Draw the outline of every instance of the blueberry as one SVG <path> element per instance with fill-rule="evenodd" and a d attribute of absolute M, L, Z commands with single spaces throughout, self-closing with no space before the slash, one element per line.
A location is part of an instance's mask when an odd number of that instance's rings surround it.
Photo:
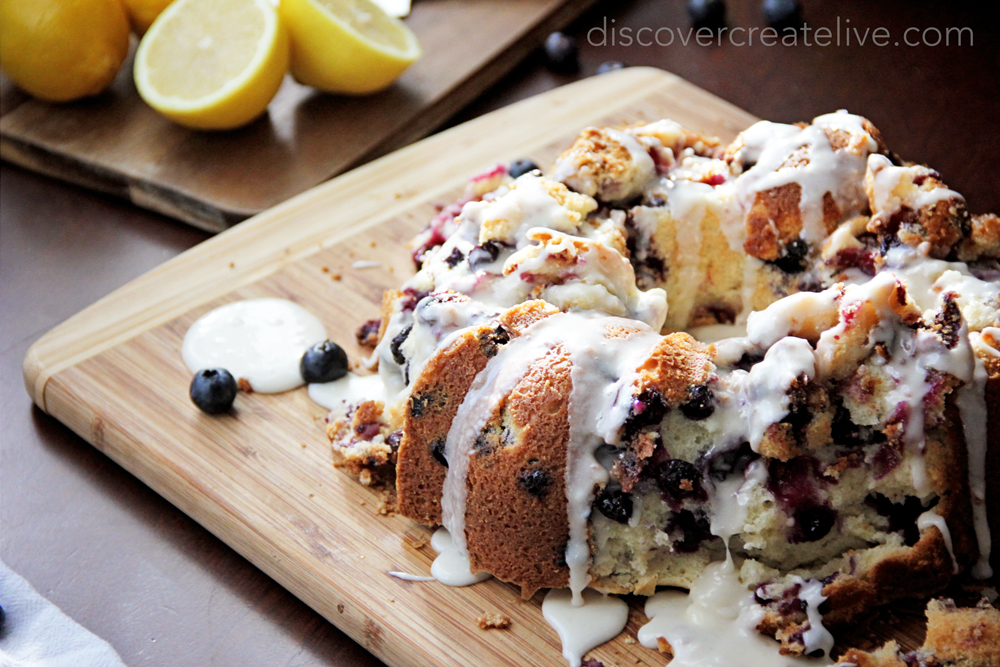
<path fill-rule="evenodd" d="M 449 267 L 454 267 L 458 264 L 464 260 L 465 256 L 456 246 L 445 260 Z"/>
<path fill-rule="evenodd" d="M 791 541 L 797 543 L 818 541 L 827 535 L 835 523 L 836 513 L 830 508 L 823 506 L 814 506 L 797 511 L 794 515 L 795 525 Z"/>
<path fill-rule="evenodd" d="M 557 72 L 570 73 L 577 71 L 579 66 L 578 59 L 578 46 L 575 39 L 560 32 L 554 32 L 547 37 L 544 44 L 544 50 L 547 64 L 550 69 Z"/>
<path fill-rule="evenodd" d="M 429 391 L 424 393 L 415 393 L 410 395 L 409 399 L 410 413 L 413 418 L 419 418 L 428 410 L 435 407 L 435 395 Z"/>
<path fill-rule="evenodd" d="M 697 29 L 704 28 L 717 29 L 725 26 L 725 18 L 726 8 L 724 0 L 689 0 L 687 4 L 687 9 L 692 25 Z"/>
<path fill-rule="evenodd" d="M 623 426 L 622 437 L 623 441 L 631 441 L 643 428 L 660 424 L 668 411 L 669 407 L 666 400 L 660 392 L 654 388 L 646 388 L 639 395 L 633 397 L 629 413 Z"/>
<path fill-rule="evenodd" d="M 611 61 L 606 61 L 600 64 L 596 70 L 596 74 L 600 75 L 625 68 L 625 64 L 619 61 L 609 60 Z"/>
<path fill-rule="evenodd" d="M 807 265 L 806 260 L 810 249 L 804 240 L 796 239 L 787 244 L 784 248 L 783 255 L 771 263 L 785 273 L 798 273 L 804 271 Z"/>
<path fill-rule="evenodd" d="M 412 330 L 413 325 L 411 324 L 403 328 L 392 340 L 390 344 L 390 351 L 394 360 L 398 365 L 403 366 L 406 362 L 406 358 L 401 351 L 401 347 Z"/>
<path fill-rule="evenodd" d="M 802 26 L 802 8 L 799 0 L 764 0 L 762 7 L 766 20 L 771 27 L 779 31 L 785 30 L 786 28 L 797 29 Z"/>
<path fill-rule="evenodd" d="M 681 412 L 689 419 L 696 421 L 704 420 L 713 414 L 714 410 L 714 395 L 710 388 L 704 384 L 689 387 L 688 392 L 688 400 L 680 405 Z"/>
<path fill-rule="evenodd" d="M 469 254 L 469 262 L 471 270 L 478 270 L 479 267 L 491 263 L 497 259 L 501 248 L 500 244 L 492 240 L 488 240 L 482 244 L 473 248 Z"/>
<path fill-rule="evenodd" d="M 683 510 L 671 516 L 665 531 L 672 537 L 675 551 L 683 553 L 691 553 L 697 551 L 702 542 L 712 537 L 709 520 L 702 513 L 696 515 L 688 510 Z"/>
<path fill-rule="evenodd" d="M 698 497 L 702 492 L 700 482 L 700 474 L 694 465 L 680 459 L 669 459 L 658 466 L 655 472 L 657 482 L 662 491 L 679 500 L 690 497 Z"/>
<path fill-rule="evenodd" d="M 445 456 L 445 449 L 446 441 L 442 438 L 434 440 L 431 444 L 431 453 L 435 460 L 442 465 L 447 468 L 449 464 Z"/>
<path fill-rule="evenodd" d="M 208 414 L 217 414 L 229 411 L 232 406 L 238 391 L 237 381 L 226 369 L 216 368 L 214 369 L 203 369 L 196 373 L 190 385 L 190 398 L 202 411 Z"/>
<path fill-rule="evenodd" d="M 607 518 L 622 524 L 626 524 L 631 517 L 633 509 L 633 504 L 631 495 L 620 489 L 613 489 L 605 488 L 595 500 L 595 507 Z"/>
<path fill-rule="evenodd" d="M 748 443 L 744 442 L 737 448 L 719 452 L 712 450 L 707 456 L 707 471 L 713 480 L 722 481 L 733 474 L 743 474 L 750 463 L 760 457 L 752 449 Z"/>
<path fill-rule="evenodd" d="M 518 481 L 530 495 L 540 499 L 544 498 L 547 493 L 550 482 L 549 476 L 544 470 L 538 469 L 522 471 L 518 477 Z"/>
<path fill-rule="evenodd" d="M 324 383 L 336 380 L 346 375 L 348 371 L 348 360 L 346 352 L 337 344 L 328 340 L 321 343 L 316 344 L 307 349 L 300 360 L 300 373 L 305 383 Z"/>
<path fill-rule="evenodd" d="M 508 174 L 515 179 L 531 171 L 540 170 L 539 166 L 533 161 L 527 158 L 521 158 L 512 161 L 508 167 Z"/>

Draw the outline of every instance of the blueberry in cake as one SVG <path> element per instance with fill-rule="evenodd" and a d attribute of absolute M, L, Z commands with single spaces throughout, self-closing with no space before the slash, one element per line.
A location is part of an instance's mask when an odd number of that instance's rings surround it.
<path fill-rule="evenodd" d="M 445 525 L 474 568 L 521 586 L 525 596 L 548 586 L 650 595 L 660 586 L 690 587 L 709 565 L 731 556 L 759 608 L 757 629 L 780 640 L 785 654 L 812 654 L 817 620 L 834 630 L 893 598 L 933 596 L 959 572 L 989 577 L 990 536 L 985 510 L 987 445 L 996 446 L 1000 395 L 1000 217 L 970 214 L 961 195 L 947 187 L 937 172 L 894 156 L 869 120 L 840 111 L 797 125 L 757 122 L 728 145 L 687 131 L 670 120 L 626 128 L 587 128 L 547 171 L 500 166 L 471 180 L 462 201 L 444 209 L 413 242 L 417 275 L 384 296 L 380 321 L 365 326 L 389 400 L 358 402 L 328 420 L 336 463 L 366 483 L 395 485 L 400 513 L 426 525 Z"/>

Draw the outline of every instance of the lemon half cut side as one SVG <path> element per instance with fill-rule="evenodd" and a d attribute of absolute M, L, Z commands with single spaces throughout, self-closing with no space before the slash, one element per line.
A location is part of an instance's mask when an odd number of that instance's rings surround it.
<path fill-rule="evenodd" d="M 280 11 L 289 30 L 291 42 L 291 73 L 298 82 L 329 92 L 359 95 L 371 93 L 389 86 L 422 54 L 416 37 L 404 23 L 388 14 L 371 0 L 281 0 Z"/>
<path fill-rule="evenodd" d="M 177 123 L 197 129 L 229 129 L 246 124 L 264 112 L 280 86 L 289 62 L 288 35 L 276 10 L 269 0 L 176 0 L 157 18 L 141 41 L 136 54 L 134 76 L 139 94 L 150 106 Z"/>

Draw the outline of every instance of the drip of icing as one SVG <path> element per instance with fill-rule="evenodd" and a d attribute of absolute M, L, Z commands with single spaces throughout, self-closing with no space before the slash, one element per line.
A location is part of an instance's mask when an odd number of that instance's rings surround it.
<path fill-rule="evenodd" d="M 589 582 L 590 548 L 588 538 L 588 523 L 596 484 L 607 483 L 608 471 L 595 459 L 595 451 L 607 440 L 614 440 L 627 417 L 631 402 L 630 390 L 638 368 L 660 337 L 648 328 L 632 334 L 626 339 L 609 339 L 603 334 L 608 330 L 599 324 L 615 322 L 613 318 L 603 318 L 596 327 L 592 325 L 591 335 L 581 336 L 570 343 L 572 391 L 569 402 L 569 436 L 567 444 L 566 487 L 569 533 L 566 555 L 574 604 L 582 604 L 581 593 Z"/>
<path fill-rule="evenodd" d="M 825 130 L 846 130 L 851 134 L 868 136 L 867 151 L 876 151 L 877 145 L 862 127 L 861 118 L 844 112 L 815 117 L 813 124 L 801 129 L 793 126 L 770 123 L 758 123 L 742 133 L 744 144 L 740 158 L 756 163 L 736 179 L 736 188 L 745 210 L 750 210 L 757 193 L 796 182 L 800 187 L 799 207 L 802 219 L 801 238 L 811 244 L 819 243 L 828 235 L 824 220 L 824 197 L 828 192 L 834 199 L 844 219 L 861 213 L 868 203 L 862 185 L 867 164 L 865 157 L 846 150 L 834 150 Z"/>
<path fill-rule="evenodd" d="M 806 581 L 800 580 L 801 588 L 797 597 L 806 604 L 806 610 L 809 626 L 803 634 L 804 651 L 807 656 L 818 650 L 822 650 L 824 656 L 829 656 L 835 643 L 833 636 L 822 624 L 822 616 L 819 611 L 819 607 L 827 598 L 822 595 L 823 582 L 813 579 Z"/>
<path fill-rule="evenodd" d="M 565 315 L 559 314 L 548 317 L 528 329 L 500 350 L 477 376 L 465 396 L 452 422 L 446 441 L 444 455 L 449 464 L 442 491 L 442 523 L 448 530 L 458 549 L 465 553 L 465 508 L 467 492 L 466 484 L 470 454 L 476 438 L 493 414 L 500 402 L 522 378 L 532 363 L 548 351 L 557 341 L 552 322 L 559 323 Z"/>
<path fill-rule="evenodd" d="M 746 253 L 744 259 L 741 293 L 742 310 L 737 319 L 738 323 L 749 323 L 749 319 L 754 312 L 754 297 L 757 287 L 758 276 L 764 264 L 761 260 Z"/>
<path fill-rule="evenodd" d="M 933 511 L 930 510 L 920 515 L 917 520 L 917 528 L 921 532 L 932 526 L 937 527 L 941 533 L 952 563 L 953 574 L 958 574 L 959 568 L 953 552 L 953 545 L 949 529 L 945 519 Z"/>
<path fill-rule="evenodd" d="M 349 373 L 343 377 L 330 383 L 318 383 L 308 385 L 309 398 L 318 404 L 330 410 L 341 410 L 350 404 L 366 400 L 379 401 L 385 401 L 385 386 L 379 375 L 359 376 L 353 373 Z"/>
<path fill-rule="evenodd" d="M 189 370 L 195 372 L 207 368 L 226 368 L 235 378 L 247 380 L 256 393 L 277 393 L 287 391 L 304 384 L 299 369 L 300 359 L 308 347 L 327 338 L 325 327 L 314 315 L 300 305 L 284 299 L 262 298 L 228 303 L 202 316 L 186 332 L 182 347 L 182 357 Z"/>
<path fill-rule="evenodd" d="M 416 582 L 423 582 L 436 581 L 435 576 L 423 576 L 397 571 L 390 571 L 386 574 L 405 581 Z"/>
<path fill-rule="evenodd" d="M 543 618 L 558 632 L 562 645 L 562 653 L 569 663 L 570 667 L 580 667 L 584 655 L 592 649 L 614 638 L 624 630 L 628 617 L 628 605 L 622 600 L 614 596 L 604 595 L 589 589 L 583 592 L 584 605 L 575 604 L 572 594 L 565 589 L 552 589 L 545 596 L 542 606 Z"/>
<path fill-rule="evenodd" d="M 969 473 L 969 483 L 975 530 L 979 553 L 978 558 L 972 569 L 972 575 L 978 579 L 988 579 L 994 573 L 990 565 L 991 537 L 986 512 L 985 468 L 987 444 L 987 411 L 985 399 L 986 382 L 989 376 L 982 361 L 977 355 L 973 382 L 964 384 L 959 390 L 957 401 L 962 421 L 967 450 Z M 981 343 L 981 335 L 973 334 L 970 338 L 977 349 L 987 348 L 996 355 L 1000 356 L 993 348 Z"/>
<path fill-rule="evenodd" d="M 639 629 L 638 640 L 645 648 L 658 648 L 660 637 L 668 642 L 674 657 L 670 663 L 672 667 L 780 667 L 833 665 L 827 657 L 819 659 L 796 658 L 779 655 L 779 644 L 756 631 L 764 610 L 753 600 L 753 594 L 740 581 L 730 556 L 726 561 L 711 563 L 694 583 L 688 595 L 672 590 L 658 592 L 647 600 L 645 610 L 650 621 Z"/>
<path fill-rule="evenodd" d="M 533 325 L 499 351 L 475 379 L 457 412 L 446 439 L 445 456 L 449 464 L 442 494 L 442 522 L 453 537 L 456 546 L 465 553 L 465 514 L 469 457 L 476 439 L 503 399 L 523 377 L 533 363 L 558 345 L 570 358 L 573 389 L 568 403 L 570 431 L 567 443 L 566 490 L 569 536 L 565 556 L 570 572 L 570 587 L 577 603 L 582 603 L 581 592 L 588 585 L 590 556 L 587 525 L 596 485 L 607 481 L 608 473 L 595 457 L 596 449 L 616 433 L 627 416 L 631 400 L 629 392 L 637 368 L 660 338 L 654 331 L 634 321 L 590 313 L 557 313 Z M 625 338 L 607 338 L 611 326 L 633 331 Z M 573 331 L 576 335 L 566 340 L 565 331 Z"/>
<path fill-rule="evenodd" d="M 882 155 L 870 155 L 867 162 L 868 178 L 871 182 L 873 197 L 872 207 L 879 215 L 887 217 L 900 210 L 904 205 L 914 210 L 933 205 L 942 200 L 953 199 L 964 202 L 964 197 L 957 192 L 943 187 L 938 187 L 924 190 L 917 187 L 912 183 L 915 176 L 926 176 L 934 172 L 924 166 L 894 166 L 888 158 Z M 907 175 L 910 188 L 899 189 Z"/>
<path fill-rule="evenodd" d="M 691 327 L 686 330 L 693 337 L 700 342 L 708 344 L 736 338 L 741 338 L 746 336 L 746 326 L 737 324 L 716 324 L 696 327 Z"/>
<path fill-rule="evenodd" d="M 711 513 L 710 532 L 720 537 L 728 544 L 730 537 L 743 531 L 747 516 L 747 508 L 751 499 L 751 493 L 754 487 L 764 485 L 768 477 L 767 467 L 762 459 L 756 459 L 749 464 L 743 477 L 732 475 L 714 485 L 711 498 Z"/>
<path fill-rule="evenodd" d="M 794 332 L 813 329 L 831 314 L 835 314 L 840 293 L 839 289 L 829 289 L 818 293 L 806 292 L 796 293 L 775 302 L 762 311 L 757 311 L 750 314 L 747 321 L 747 337 L 751 343 L 766 349 Z"/>
<path fill-rule="evenodd" d="M 431 574 L 433 579 L 448 586 L 461 587 L 472 585 L 491 578 L 490 574 L 484 572 L 472 573 L 470 564 L 467 554 L 454 543 L 449 532 L 444 528 L 439 528 L 432 537 L 431 545 L 439 554 L 432 563 Z"/>
<path fill-rule="evenodd" d="M 784 418 L 789 412 L 790 401 L 788 392 L 793 383 L 803 375 L 810 380 L 815 374 L 815 355 L 810 344 L 805 339 L 789 337 L 780 340 L 767 351 L 763 360 L 752 367 L 747 378 L 746 391 L 745 416 L 750 426 L 749 441 L 753 450 L 757 451 L 768 427 Z"/>

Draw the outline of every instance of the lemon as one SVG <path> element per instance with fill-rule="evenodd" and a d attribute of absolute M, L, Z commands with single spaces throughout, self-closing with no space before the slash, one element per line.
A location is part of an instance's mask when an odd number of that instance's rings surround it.
<path fill-rule="evenodd" d="M 400 21 L 392 17 L 370 0 L 281 0 L 280 11 L 287 24 L 291 41 L 291 73 L 300 83 L 330 92 L 354 94 L 366 94 L 385 88 L 398 78 L 422 53 L 415 35 Z"/>
<path fill-rule="evenodd" d="M 127 18 L 119 0 L 0 0 L 0 65 L 12 81 L 32 95 L 45 100 L 61 102 L 97 94 L 110 85 L 126 57 L 129 49 L 129 30 Z"/>
<path fill-rule="evenodd" d="M 289 50 L 287 33 L 276 10 L 268 0 L 176 0 L 157 19 L 141 41 L 136 54 L 134 76 L 139 93 L 150 106 L 177 123 L 199 129 L 228 129 L 244 125 L 263 113 L 277 91 L 288 68 Z"/>
<path fill-rule="evenodd" d="M 173 0 L 122 0 L 128 15 L 129 21 L 134 31 L 139 35 L 143 35 L 149 28 L 153 22 L 159 15 Z"/>

